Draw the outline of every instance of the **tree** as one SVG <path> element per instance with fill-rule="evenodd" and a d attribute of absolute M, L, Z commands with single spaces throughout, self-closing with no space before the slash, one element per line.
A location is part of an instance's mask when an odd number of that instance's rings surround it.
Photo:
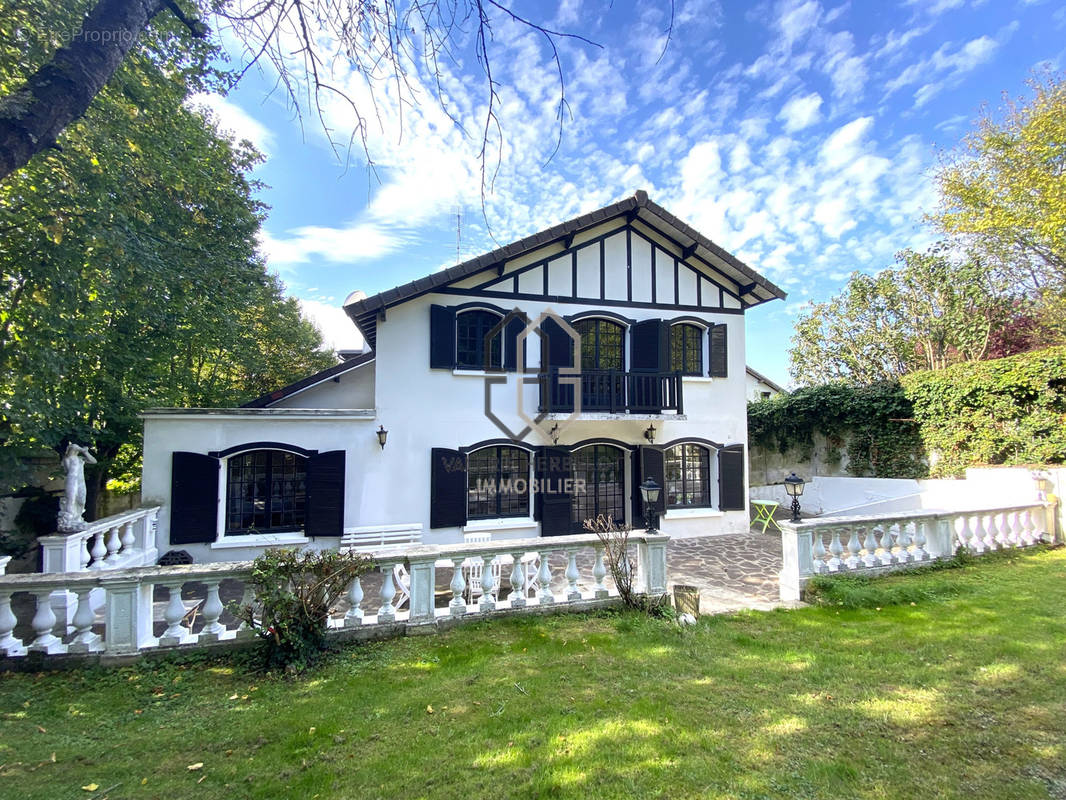
<path fill-rule="evenodd" d="M 419 76 L 424 77 L 431 95 L 454 121 L 442 80 L 442 62 L 461 61 L 469 53 L 482 70 L 486 90 L 481 132 L 483 184 L 490 137 L 501 130 L 496 114 L 500 86 L 493 74 L 493 24 L 505 19 L 538 33 L 550 49 L 559 81 L 558 118 L 561 129 L 567 106 L 558 41 L 570 38 L 593 44 L 583 37 L 542 27 L 495 0 L 422 0 L 400 8 L 396 3 L 361 0 L 340 4 L 330 0 L 194 0 L 192 13 L 186 13 L 176 0 L 97 0 L 78 29 L 57 27 L 52 34 L 61 43 L 47 52 L 39 67 L 18 86 L 6 86 L 0 104 L 0 181 L 58 140 L 65 127 L 81 116 L 146 30 L 179 20 L 189 38 L 203 38 L 208 30 L 201 19 L 210 15 L 220 27 L 227 27 L 244 43 L 246 61 L 241 73 L 264 58 L 274 67 L 295 108 L 312 107 L 329 135 L 322 104 L 327 96 L 341 100 L 353 113 L 357 122 L 349 140 L 360 139 L 367 155 L 368 120 L 377 113 L 376 91 L 387 85 L 401 107 L 422 102 Z M 363 79 L 369 91 L 362 96 L 335 81 L 336 67 L 341 63 Z"/>
<path fill-rule="evenodd" d="M 898 267 L 871 276 L 856 272 L 840 294 L 823 303 L 813 303 L 797 321 L 790 357 L 792 377 L 803 386 L 838 380 L 860 385 L 890 380 L 917 369 L 940 369 L 951 363 L 984 359 L 987 355 L 992 336 L 1017 309 L 1006 293 L 1006 284 L 976 258 L 953 259 L 941 244 L 922 254 L 908 249 L 897 254 Z"/>
<path fill-rule="evenodd" d="M 0 185 L 0 477 L 4 490 L 21 484 L 25 456 L 60 447 L 70 439 L 92 446 L 100 464 L 90 475 L 90 510 L 121 446 L 139 441 L 141 411 L 151 406 L 232 405 L 335 362 L 333 354 L 318 351 L 322 339 L 268 272 L 255 250 L 263 209 L 253 198 L 248 172 L 260 156 L 247 146 L 235 148 L 184 101 L 212 75 L 206 66 L 213 51 L 202 41 L 191 48 L 175 23 L 149 32 L 94 101 L 83 120 L 66 129 L 63 150 L 49 150 Z M 20 36 L 45 48 L 57 10 L 48 5 L 40 18 L 24 18 Z M 18 46 L 0 46 L 0 83 L 9 83 L 21 64 Z"/>
<path fill-rule="evenodd" d="M 940 210 L 930 219 L 943 232 L 964 241 L 967 246 L 1031 289 L 1066 291 L 1066 82 L 1046 78 L 1029 82 L 1035 94 L 1029 101 L 1018 102 L 1007 99 L 1000 121 L 986 113 L 978 123 L 976 130 L 965 139 L 962 152 L 948 159 L 936 177 L 941 197 Z"/>

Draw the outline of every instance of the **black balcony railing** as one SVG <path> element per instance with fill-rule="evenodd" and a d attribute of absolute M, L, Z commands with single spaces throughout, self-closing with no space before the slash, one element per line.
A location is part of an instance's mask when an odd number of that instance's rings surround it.
<path fill-rule="evenodd" d="M 575 383 L 579 383 L 581 390 L 581 411 L 621 414 L 643 414 L 670 411 L 683 414 L 682 380 L 680 372 L 626 372 L 610 370 L 600 371 L 583 371 L 577 376 L 553 367 L 549 372 L 538 374 L 540 386 L 540 411 L 548 413 L 568 413 L 574 410 Z"/>

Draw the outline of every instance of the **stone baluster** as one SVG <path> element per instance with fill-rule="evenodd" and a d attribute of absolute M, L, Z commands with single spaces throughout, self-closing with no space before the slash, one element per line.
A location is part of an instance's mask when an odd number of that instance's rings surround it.
<path fill-rule="evenodd" d="M 812 563 L 811 568 L 813 573 L 820 574 L 827 571 L 827 566 L 825 562 L 826 552 L 823 540 L 824 531 L 819 529 L 814 529 L 812 532 L 813 537 L 812 556 Z M 829 533 L 832 535 L 832 528 Z"/>
<path fill-rule="evenodd" d="M 243 616 L 246 610 L 251 614 L 255 614 L 255 602 L 256 600 L 254 588 L 249 578 L 245 577 L 240 607 L 241 621 L 236 630 L 236 638 L 241 639 L 248 639 L 252 638 L 256 635 L 253 627 Z"/>
<path fill-rule="evenodd" d="M 540 590 L 538 595 L 539 603 L 543 605 L 551 604 L 555 602 L 555 598 L 552 593 L 550 588 L 551 580 L 551 573 L 549 565 L 550 551 L 542 551 L 539 553 L 540 559 L 540 566 L 537 578 L 537 582 Z"/>
<path fill-rule="evenodd" d="M 11 603 L 12 591 L 0 591 L 0 654 L 8 656 L 18 656 L 27 653 L 22 640 L 14 636 L 13 632 L 17 624 L 17 619 L 12 610 Z"/>
<path fill-rule="evenodd" d="M 896 563 L 901 564 L 905 564 L 914 560 L 910 548 L 912 539 L 908 521 L 902 519 L 898 524 L 897 542 L 898 548 L 895 554 Z"/>
<path fill-rule="evenodd" d="M 874 531 L 882 525 L 866 525 L 866 539 L 862 541 L 862 566 L 877 566 L 882 560 L 877 558 L 877 540 Z M 886 529 L 892 526 L 886 523 L 881 523 Z"/>
<path fill-rule="evenodd" d="M 460 616 L 466 613 L 467 609 L 463 594 L 466 588 L 466 581 L 462 569 L 463 558 L 452 558 L 453 570 L 453 575 L 450 585 L 453 595 L 452 599 L 449 604 L 449 611 L 452 616 Z"/>
<path fill-rule="evenodd" d="M 64 652 L 65 648 L 59 638 L 54 635 L 53 630 L 57 622 L 56 616 L 53 610 L 51 600 L 51 589 L 33 591 L 36 602 L 36 612 L 30 624 L 36 636 L 28 649 L 32 652 L 40 652 L 51 654 Z"/>
<path fill-rule="evenodd" d="M 568 602 L 576 602 L 582 599 L 577 583 L 580 575 L 577 565 L 577 549 L 571 549 L 567 551 L 568 563 L 565 574 L 568 583 L 566 597 Z"/>
<path fill-rule="evenodd" d="M 988 515 L 988 522 L 985 535 L 984 544 L 987 551 L 993 551 L 999 549 L 1000 545 L 999 538 L 999 529 L 997 522 L 998 512 L 993 512 Z"/>
<path fill-rule="evenodd" d="M 105 531 L 99 530 L 94 534 L 91 552 L 92 562 L 92 568 L 97 569 L 104 569 L 105 567 L 103 562 L 108 552 L 104 542 Z"/>
<path fill-rule="evenodd" d="M 979 513 L 973 516 L 975 521 L 970 542 L 970 549 L 976 554 L 982 554 L 987 550 L 985 542 L 986 536 L 984 513 Z"/>
<path fill-rule="evenodd" d="M 928 554 L 924 548 L 927 541 L 927 528 L 932 522 L 928 519 L 920 519 L 915 522 L 913 540 L 914 548 L 910 553 L 910 559 L 915 562 L 923 561 L 928 559 Z"/>
<path fill-rule="evenodd" d="M 493 563 L 495 556 L 491 555 L 482 555 L 482 577 L 481 581 L 482 593 L 479 599 L 479 611 L 484 612 L 495 610 L 496 605 L 493 593 L 499 589 L 495 585 L 495 577 L 493 573 Z"/>
<path fill-rule="evenodd" d="M 1021 509 L 1014 509 L 1009 515 L 1009 523 L 1006 542 L 1008 546 L 1014 548 L 1019 546 L 1021 540 L 1020 535 L 1022 520 L 1022 513 Z"/>
<path fill-rule="evenodd" d="M 75 590 L 77 597 L 77 608 L 73 618 L 73 625 L 75 629 L 75 635 L 67 650 L 72 653 L 86 653 L 104 649 L 100 636 L 91 631 L 95 616 L 91 604 L 91 597 L 92 587 L 80 586 Z"/>
<path fill-rule="evenodd" d="M 135 542 L 135 538 L 133 529 L 134 525 L 134 521 L 128 521 L 122 527 L 122 533 L 120 539 L 121 549 L 124 554 L 130 553 L 134 548 Z"/>
<path fill-rule="evenodd" d="M 828 572 L 833 573 L 840 571 L 845 566 L 841 558 L 844 551 L 841 540 L 841 536 L 843 529 L 834 527 L 829 529 L 830 537 L 830 544 L 829 551 L 831 556 L 827 563 Z"/>
<path fill-rule="evenodd" d="M 205 620 L 205 624 L 200 633 L 199 642 L 220 641 L 226 632 L 225 626 L 221 624 L 220 617 L 224 609 L 219 595 L 220 579 L 206 580 L 207 596 L 202 611 Z"/>
<path fill-rule="evenodd" d="M 93 556 L 90 551 L 91 547 L 92 538 L 91 534 L 81 538 L 79 553 L 79 570 L 85 570 Z"/>
<path fill-rule="evenodd" d="M 862 548 L 860 542 L 859 533 L 862 528 L 862 525 L 854 525 L 850 527 L 851 534 L 847 546 L 849 555 L 845 562 L 847 569 L 858 569 L 862 563 L 859 557 Z"/>
<path fill-rule="evenodd" d="M 378 623 L 394 623 L 396 616 L 396 609 L 392 602 L 396 594 L 396 590 L 393 577 L 395 564 L 391 563 L 381 566 L 383 580 L 380 592 L 381 605 L 377 615 Z"/>
<path fill-rule="evenodd" d="M 608 597 L 609 593 L 605 581 L 607 570 L 604 560 L 605 549 L 602 544 L 594 544 L 595 558 L 593 571 L 594 585 L 593 590 L 595 599 L 603 599 Z"/>
<path fill-rule="evenodd" d="M 361 583 L 360 577 L 356 576 L 351 582 L 348 590 L 347 597 L 349 604 L 349 608 L 345 614 L 344 623 L 345 627 L 352 627 L 362 625 L 364 620 L 364 612 L 361 607 L 364 597 L 364 593 Z"/>
<path fill-rule="evenodd" d="M 895 563 L 899 560 L 893 552 L 893 523 L 887 522 L 882 524 L 882 534 L 880 542 L 881 554 L 878 560 L 880 565 L 885 566 L 889 566 Z M 904 557 L 906 550 L 903 546 L 902 538 L 905 528 L 905 523 L 899 523 L 899 529 L 900 559 Z"/>
<path fill-rule="evenodd" d="M 119 534 L 118 526 L 114 526 L 108 529 L 106 539 L 106 551 L 105 562 L 111 562 L 119 551 L 121 547 L 121 540 Z"/>
<path fill-rule="evenodd" d="M 191 640 L 189 628 L 181 624 L 187 613 L 181 595 L 183 582 L 178 581 L 161 584 L 168 590 L 168 602 L 164 612 L 164 619 L 168 626 L 159 640 L 160 646 L 174 646 L 183 644 Z"/>
<path fill-rule="evenodd" d="M 973 536 L 970 524 L 970 516 L 964 513 L 959 515 L 957 518 L 959 525 L 957 540 L 957 544 L 965 549 L 970 550 L 970 541 Z"/>
<path fill-rule="evenodd" d="M 520 552 L 515 552 L 510 554 L 513 561 L 510 575 L 511 589 L 508 598 L 511 608 L 520 608 L 526 605 L 526 598 L 524 589 L 525 583 L 525 567 L 521 559 L 524 554 Z"/>

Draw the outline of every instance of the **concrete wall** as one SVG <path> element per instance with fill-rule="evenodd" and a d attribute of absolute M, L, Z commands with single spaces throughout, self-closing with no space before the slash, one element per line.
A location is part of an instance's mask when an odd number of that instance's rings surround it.
<path fill-rule="evenodd" d="M 1061 498 L 1066 487 L 1066 468 L 991 467 L 967 469 L 966 479 L 890 479 L 818 476 L 809 481 L 800 500 L 803 513 L 820 516 L 861 514 L 930 509 L 966 510 L 987 508 L 991 506 L 1037 502 L 1052 493 Z M 777 501 L 784 508 L 791 507 L 791 499 L 787 497 L 783 484 L 750 487 L 750 500 Z M 1047 477 L 1047 485 L 1042 488 L 1038 480 Z"/>
<path fill-rule="evenodd" d="M 760 486 L 779 483 L 793 471 L 809 480 L 812 476 L 825 477 L 851 477 L 847 471 L 849 460 L 844 444 L 831 448 L 825 435 L 816 431 L 813 437 L 814 444 L 809 453 L 796 448 L 790 448 L 783 454 L 776 448 L 766 448 L 754 446 L 749 449 L 750 486 Z"/>

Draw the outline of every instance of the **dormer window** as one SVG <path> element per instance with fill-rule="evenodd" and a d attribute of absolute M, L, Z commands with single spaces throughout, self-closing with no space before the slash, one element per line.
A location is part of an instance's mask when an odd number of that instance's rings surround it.
<path fill-rule="evenodd" d="M 492 370 L 502 370 L 502 331 L 492 332 L 501 322 L 502 317 L 494 312 L 483 310 L 471 310 L 462 312 L 456 315 L 456 366 L 461 369 Z"/>

